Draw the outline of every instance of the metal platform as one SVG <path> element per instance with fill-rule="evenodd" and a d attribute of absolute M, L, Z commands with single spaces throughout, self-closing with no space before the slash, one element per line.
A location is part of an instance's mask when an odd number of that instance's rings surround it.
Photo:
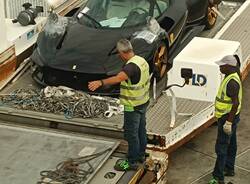
<path fill-rule="evenodd" d="M 176 116 L 175 128 L 170 128 L 170 118 L 171 120 L 169 96 L 162 95 L 155 104 L 151 103 L 147 113 L 147 128 L 148 134 L 160 136 L 165 139 L 165 146 L 172 145 L 205 123 L 213 117 L 213 104 L 210 102 L 199 101 L 177 98 L 177 111 L 183 113 L 190 113 L 194 115 L 190 117 Z M 7 107 L 0 106 L 1 119 L 5 120 L 8 119 L 14 119 L 22 122 L 22 118 L 26 118 L 25 121 L 31 119 L 30 121 L 38 120 L 52 122 L 57 122 L 66 125 L 76 125 L 76 126 L 92 128 L 99 131 L 98 135 L 102 134 L 104 130 L 121 133 L 123 129 L 123 115 L 115 116 L 108 119 L 104 118 L 84 119 L 77 118 L 67 119 L 62 115 L 44 113 L 18 110 Z M 250 6 L 245 4 L 250 4 L 248 0 L 237 12 L 221 30 L 215 37 L 216 38 L 240 41 L 242 45 L 244 62 L 248 58 L 250 50 L 247 43 L 250 36 L 247 32 L 249 30 L 250 23 L 248 14 L 250 14 Z M 34 82 L 31 77 L 31 72 L 27 72 L 18 79 L 15 83 L 11 84 L 1 91 L 0 94 L 8 94 L 14 90 L 20 88 L 40 88 Z M 234 29 L 241 25 L 241 29 Z M 239 30 L 237 34 L 234 33 L 235 30 Z M 165 85 L 159 84 L 160 88 Z M 162 90 L 159 88 L 158 93 Z"/>
<path fill-rule="evenodd" d="M 250 0 L 246 0 L 246 1 L 232 17 L 214 37 L 215 39 L 219 39 L 237 41 L 241 43 L 242 49 L 242 57 L 243 61 L 245 61 L 249 59 L 250 53 L 250 46 L 249 42 L 250 38 Z"/>
<path fill-rule="evenodd" d="M 115 173 L 118 175 L 111 180 L 103 178 L 107 171 L 112 167 L 118 158 L 110 156 L 119 143 L 115 140 L 106 140 L 86 137 L 82 137 L 72 134 L 68 135 L 59 133 L 52 132 L 52 130 L 41 131 L 33 128 L 27 128 L 13 127 L 12 122 L 21 123 L 36 125 L 46 122 L 57 122 L 63 125 L 76 125 L 76 129 L 80 129 L 86 127 L 98 130 L 102 133 L 106 130 L 113 133 L 110 135 L 115 138 L 115 132 L 122 133 L 123 123 L 123 116 L 117 116 L 107 119 L 103 118 L 89 119 L 81 119 L 79 118 L 67 119 L 62 115 L 51 114 L 36 112 L 18 110 L 0 105 L 0 121 L 5 120 L 12 125 L 0 125 L 0 146 L 1 157 L 0 176 L 3 183 L 15 184 L 34 183 L 40 178 L 39 171 L 47 169 L 54 169 L 57 164 L 68 157 L 78 157 L 79 152 L 83 149 L 95 148 L 96 152 L 112 147 L 112 151 L 92 163 L 96 168 L 96 172 L 101 167 L 100 171 L 92 174 L 85 183 L 89 182 L 95 184 L 102 182 L 111 184 L 117 182 L 123 173 Z M 151 103 L 147 113 L 147 130 L 149 135 L 158 135 L 164 139 L 164 148 L 170 147 L 184 139 L 196 130 L 200 128 L 212 118 L 214 110 L 213 103 L 177 98 L 177 111 L 183 113 L 190 113 L 194 116 L 177 116 L 174 128 L 170 128 L 170 98 L 163 94 L 157 101 L 157 103 Z M 248 44 L 250 35 L 246 33 L 249 31 L 250 5 L 246 9 L 242 9 L 242 14 L 239 18 L 237 17 L 228 25 L 216 38 L 240 41 L 242 45 L 244 61 L 248 59 L 250 50 Z M 31 80 L 30 72 L 27 72 L 14 83 L 8 85 L 0 94 L 7 94 L 18 88 L 40 88 Z M 242 26 L 236 36 L 233 31 L 237 30 L 238 26 Z M 94 133 L 100 135 L 99 133 L 88 131 L 89 134 Z M 90 180 L 94 174 L 97 176 Z M 123 184 L 129 182 L 119 182 Z"/>
<path fill-rule="evenodd" d="M 51 114 L 36 112 L 11 109 L 10 107 L 0 106 L 0 113 L 13 115 L 27 117 L 32 117 L 36 119 L 50 120 L 70 124 L 75 124 L 83 126 L 106 129 L 111 130 L 122 131 L 123 125 L 123 116 L 121 115 L 114 116 L 110 118 L 103 118 L 85 119 L 77 118 L 67 119 L 62 115 Z M 164 135 L 171 131 L 170 124 L 171 115 L 170 112 L 170 98 L 166 95 L 161 95 L 155 104 L 151 103 L 148 109 L 147 116 L 147 127 L 148 133 L 153 134 L 160 135 Z M 194 115 L 198 113 L 211 105 L 213 103 L 207 102 L 199 101 L 177 98 L 177 111 L 183 113 L 190 113 Z M 17 82 L 8 86 L 3 90 L 0 94 L 8 94 L 13 91 L 20 88 L 33 88 L 37 89 L 38 87 L 31 78 L 30 73 L 26 72 Z M 191 118 L 189 117 L 177 116 L 175 126 L 177 126 Z"/>
<path fill-rule="evenodd" d="M 174 128 L 170 128 L 170 122 L 171 118 L 170 109 L 170 99 L 171 98 L 166 95 L 162 95 L 159 99 L 157 103 L 153 107 L 148 110 L 147 115 L 148 124 L 147 128 L 150 133 L 159 134 L 166 134 L 172 130 Z M 193 116 L 182 116 L 180 115 L 176 117 L 175 127 L 176 127 L 180 125 L 191 118 L 195 115 L 207 108 L 211 106 L 212 103 L 208 102 L 192 100 L 187 99 L 177 98 L 176 101 L 177 111 L 181 113 L 193 114 L 191 115 Z"/>
<path fill-rule="evenodd" d="M 106 150 L 110 148 L 110 150 L 90 162 L 90 163 L 95 169 L 94 173 L 90 174 L 83 183 L 88 183 L 114 151 L 120 143 L 115 140 L 97 139 L 92 137 L 82 136 L 71 134 L 56 133 L 49 130 L 40 130 L 32 128 L 28 129 L 27 128 L 16 127 L 0 124 L 0 151 L 1 155 L 0 160 L 0 173 L 1 183 L 16 184 L 28 184 L 37 183 L 40 178 L 40 172 L 43 170 L 54 170 L 57 164 L 70 158 L 80 158 L 79 154 L 84 152 L 84 155 L 92 154 Z M 87 164 L 82 169 L 86 168 Z"/>

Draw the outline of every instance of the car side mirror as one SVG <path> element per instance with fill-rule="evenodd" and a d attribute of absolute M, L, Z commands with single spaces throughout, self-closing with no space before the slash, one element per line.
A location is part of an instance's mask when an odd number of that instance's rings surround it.
<path fill-rule="evenodd" d="M 193 75 L 193 73 L 192 69 L 188 68 L 181 68 L 181 77 L 185 80 L 185 84 L 188 84 L 189 83 L 189 79 L 191 79 Z"/>

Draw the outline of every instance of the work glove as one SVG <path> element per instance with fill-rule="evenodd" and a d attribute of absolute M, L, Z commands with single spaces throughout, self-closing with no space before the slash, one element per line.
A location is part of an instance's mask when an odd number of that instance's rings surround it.
<path fill-rule="evenodd" d="M 231 135 L 232 131 L 232 122 L 226 121 L 224 125 L 223 126 L 223 130 L 225 134 L 230 135 Z"/>

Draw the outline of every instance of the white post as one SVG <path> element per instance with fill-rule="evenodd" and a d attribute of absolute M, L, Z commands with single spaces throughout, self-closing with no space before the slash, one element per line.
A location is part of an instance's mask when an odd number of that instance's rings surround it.
<path fill-rule="evenodd" d="M 4 7 L 4 1 L 2 0 L 0 0 L 0 53 L 1 53 L 7 49 L 9 49 L 7 48 L 11 45 L 10 44 L 7 40 L 6 27 L 5 18 L 4 9 L 5 5 Z"/>

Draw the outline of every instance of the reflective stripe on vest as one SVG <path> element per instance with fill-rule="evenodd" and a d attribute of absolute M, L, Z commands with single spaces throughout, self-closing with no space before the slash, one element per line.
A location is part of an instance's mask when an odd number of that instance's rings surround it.
<path fill-rule="evenodd" d="M 149 66 L 145 59 L 139 56 L 135 56 L 131 58 L 126 64 L 132 63 L 136 64 L 139 68 L 141 72 L 141 74 L 139 82 L 136 84 L 132 84 L 130 80 L 121 82 L 120 87 L 120 103 L 126 106 L 133 106 L 133 107 L 144 104 L 145 103 L 149 100 L 149 89 L 150 83 L 149 70 Z"/>
<path fill-rule="evenodd" d="M 221 118 L 224 115 L 230 112 L 232 107 L 232 101 L 231 97 L 228 97 L 227 94 L 227 85 L 229 81 L 233 79 L 234 80 L 238 83 L 240 87 L 238 96 L 239 102 L 239 104 L 236 115 L 237 114 L 239 114 L 241 108 L 242 92 L 242 84 L 239 76 L 237 73 L 233 73 L 224 78 L 224 80 L 222 81 L 217 94 L 215 102 L 215 115 L 217 118 Z"/>

